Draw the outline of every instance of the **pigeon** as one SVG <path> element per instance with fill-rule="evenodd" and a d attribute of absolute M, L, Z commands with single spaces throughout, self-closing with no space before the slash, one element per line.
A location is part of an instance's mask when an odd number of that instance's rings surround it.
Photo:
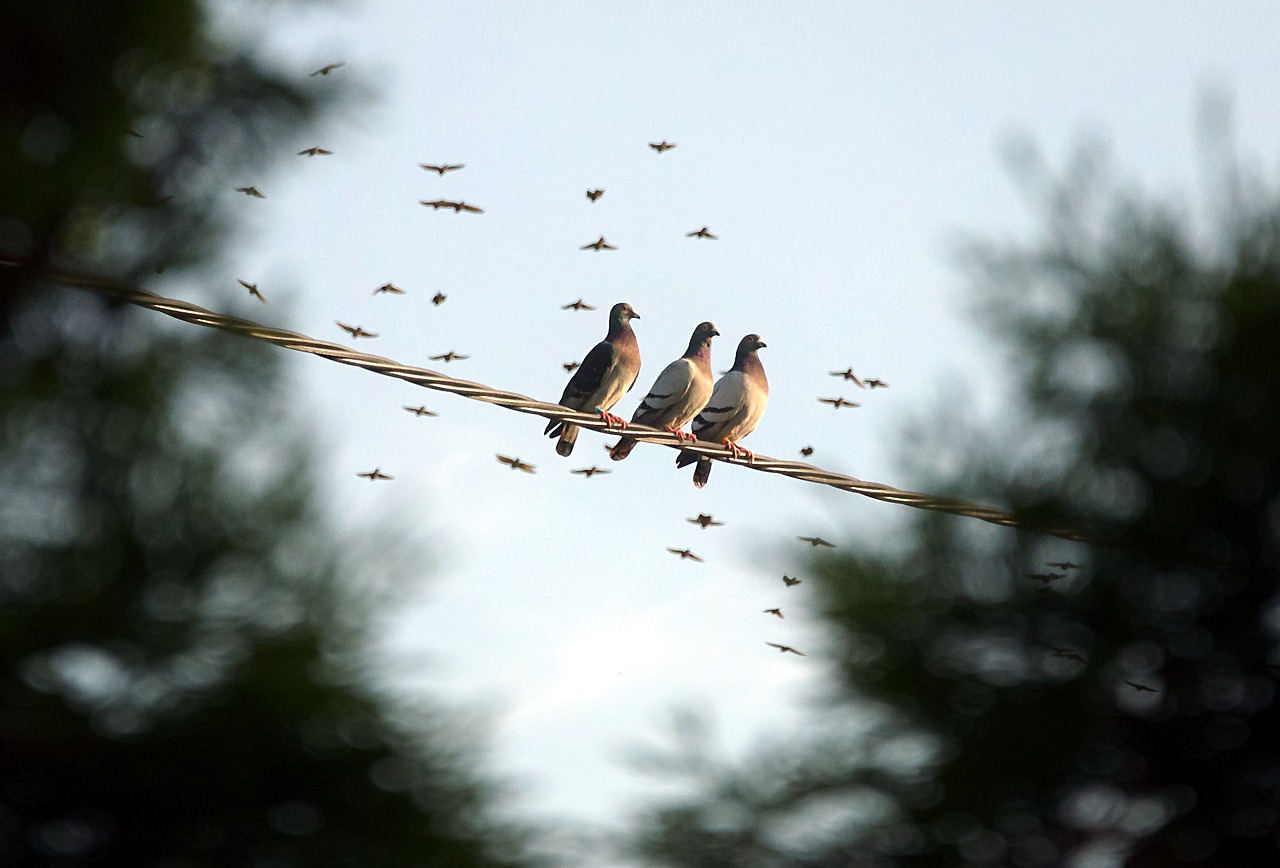
<path fill-rule="evenodd" d="M 342 329 L 350 334 L 353 339 L 363 337 L 374 338 L 378 336 L 376 333 L 370 333 L 359 326 L 352 326 L 339 321 L 335 321 Z"/>
<path fill-rule="evenodd" d="M 585 303 L 581 297 L 574 302 L 561 306 L 561 310 L 590 311 L 597 309 L 593 306 Z"/>
<path fill-rule="evenodd" d="M 799 584 L 803 581 L 801 579 L 788 576 L 784 574 L 783 579 L 785 587 L 791 587 Z"/>
<path fill-rule="evenodd" d="M 313 157 L 319 155 L 332 155 L 334 152 L 318 147 L 312 147 L 307 149 L 297 152 L 298 157 L 304 155 Z"/>
<path fill-rule="evenodd" d="M 696 562 L 703 562 L 703 558 L 698 556 L 687 549 L 679 549 L 668 547 L 666 551 L 678 555 L 682 560 L 686 559 L 690 559 Z"/>
<path fill-rule="evenodd" d="M 751 462 L 755 454 L 736 443 L 756 429 L 763 414 L 768 398 L 768 384 L 763 367 L 758 358 L 758 350 L 766 345 L 758 334 L 747 334 L 739 343 L 733 367 L 716 383 L 708 403 L 693 420 L 692 430 L 697 440 L 720 443 L 728 447 L 735 458 L 741 453 Z M 712 459 L 683 450 L 676 458 L 677 468 L 697 462 L 693 478 L 694 486 L 701 489 L 707 482 L 711 469 Z"/>
<path fill-rule="evenodd" d="M 372 294 L 375 295 L 386 293 L 397 294 L 401 295 L 405 294 L 405 290 L 398 287 L 391 283 L 385 283 L 374 290 Z"/>
<path fill-rule="evenodd" d="M 686 519 L 687 522 L 697 524 L 702 528 L 705 529 L 711 526 L 723 526 L 724 522 L 714 520 L 713 515 L 700 513 L 696 518 L 690 518 Z"/>
<path fill-rule="evenodd" d="M 318 75 L 327 77 L 331 72 L 338 68 L 345 66 L 345 62 L 334 63 L 328 64 L 310 74 L 311 78 Z"/>
<path fill-rule="evenodd" d="M 770 609 L 762 610 L 762 613 L 768 614 L 772 614 L 780 619 L 784 619 L 784 616 L 780 608 L 768 608 Z"/>
<path fill-rule="evenodd" d="M 718 237 L 708 231 L 708 227 L 704 226 L 700 229 L 692 232 L 686 233 L 686 237 L 698 237 L 712 240 L 716 240 Z"/>
<path fill-rule="evenodd" d="M 500 454 L 496 454 L 496 459 L 500 462 L 510 467 L 514 470 L 520 470 L 527 473 L 534 474 L 535 470 L 534 466 L 524 462 L 517 458 L 510 457 Z"/>
<path fill-rule="evenodd" d="M 692 334 L 685 354 L 665 367 L 632 416 L 631 422 L 664 428 L 682 439 L 695 439 L 681 430 L 707 403 L 713 389 L 713 380 L 710 366 L 711 340 L 720 334 L 712 322 L 701 322 Z M 639 442 L 633 438 L 622 437 L 609 453 L 614 461 L 625 459 Z"/>
<path fill-rule="evenodd" d="M 462 201 L 454 201 L 441 199 L 429 201 L 425 200 L 419 200 L 420 204 L 432 207 L 434 211 L 443 208 L 451 208 L 457 213 L 464 211 L 475 213 L 484 213 L 482 209 L 478 207 Z"/>
<path fill-rule="evenodd" d="M 432 298 L 431 300 L 434 306 L 439 306 L 446 300 L 447 296 L 441 292 L 437 292 Z"/>
<path fill-rule="evenodd" d="M 590 478 L 598 474 L 607 474 L 613 472 L 593 465 L 592 466 L 585 468 L 571 470 L 571 474 L 583 476 L 585 478 Z"/>
<path fill-rule="evenodd" d="M 674 143 L 669 143 L 665 139 L 658 143 L 651 143 L 648 145 L 660 154 L 678 146 Z"/>
<path fill-rule="evenodd" d="M 605 190 L 603 189 L 593 189 L 586 192 L 586 196 L 590 201 L 595 202 L 604 194 Z"/>
<path fill-rule="evenodd" d="M 841 371 L 833 371 L 829 372 L 830 376 L 840 377 L 845 380 L 850 381 L 860 388 L 865 388 L 864 382 L 855 375 L 851 367 Z"/>
<path fill-rule="evenodd" d="M 811 446 L 808 446 L 801 448 L 800 453 L 803 457 L 808 457 L 812 456 L 814 452 L 814 448 Z"/>
<path fill-rule="evenodd" d="M 426 416 L 435 417 L 439 415 L 433 411 L 429 411 L 424 405 L 416 407 L 405 406 L 402 408 L 418 417 Z"/>
<path fill-rule="evenodd" d="M 390 480 L 394 478 L 380 472 L 380 468 L 375 468 L 373 471 L 360 473 L 357 474 L 358 477 L 367 478 L 372 481 L 383 480 Z"/>
<path fill-rule="evenodd" d="M 861 406 L 860 404 L 845 400 L 842 396 L 835 398 L 818 398 L 819 402 L 832 405 L 834 409 L 838 410 L 842 407 L 851 407 L 856 408 Z"/>
<path fill-rule="evenodd" d="M 865 381 L 866 388 L 873 390 L 877 388 L 886 388 L 890 385 L 886 382 L 877 378 L 870 378 Z"/>
<path fill-rule="evenodd" d="M 827 541 L 820 537 L 808 537 L 798 536 L 797 539 L 810 544 L 814 547 L 835 547 L 835 544 Z"/>
<path fill-rule="evenodd" d="M 584 245 L 579 248 L 582 250 L 586 250 L 590 249 L 598 251 L 603 250 L 617 250 L 616 246 L 607 243 L 604 236 L 600 236 L 597 241 Z"/>
<path fill-rule="evenodd" d="M 609 327 L 606 337 L 589 352 L 567 385 L 559 401 L 560 405 L 569 409 L 598 413 L 607 426 L 619 425 L 625 429 L 627 422 L 608 412 L 632 388 L 640 370 L 641 360 L 637 339 L 630 325 L 630 320 L 641 318 L 628 303 L 617 303 L 612 307 L 609 317 Z M 579 431 L 578 426 L 552 419 L 543 433 L 559 438 L 556 448 L 558 454 L 566 457 L 571 454 Z"/>
<path fill-rule="evenodd" d="M 570 361 L 572 362 L 562 363 L 562 367 L 567 373 L 571 373 L 579 367 L 580 367 L 580 363 L 576 361 Z"/>
<path fill-rule="evenodd" d="M 1125 680 L 1124 684 L 1126 684 L 1138 692 L 1158 692 L 1156 689 L 1143 684 L 1127 680 Z"/>
<path fill-rule="evenodd" d="M 1087 663 L 1086 658 L 1078 652 L 1070 649 L 1057 647 L 1050 647 L 1054 657 L 1066 659 L 1081 663 Z"/>
<path fill-rule="evenodd" d="M 459 170 L 465 167 L 465 164 L 444 164 L 438 165 L 419 163 L 419 167 L 428 171 L 433 171 L 442 176 L 447 172 Z"/>
<path fill-rule="evenodd" d="M 806 656 L 804 653 L 797 650 L 790 646 L 770 642 L 766 645 L 779 649 L 781 653 L 791 653 L 800 656 Z"/>
<path fill-rule="evenodd" d="M 240 192 L 253 197 L 261 199 L 266 199 L 265 195 L 260 192 L 255 186 L 249 186 L 245 187 L 235 188 L 235 192 Z"/>
<path fill-rule="evenodd" d="M 467 355 L 461 355 L 451 350 L 443 354 L 428 357 L 431 361 L 443 361 L 446 363 L 456 360 L 464 360 L 470 357 Z"/>
<path fill-rule="evenodd" d="M 1050 562 L 1046 563 L 1046 566 L 1064 571 L 1074 569 L 1078 569 L 1082 568 L 1082 565 L 1067 561 L 1061 562 Z"/>
<path fill-rule="evenodd" d="M 249 294 L 255 297 L 261 302 L 265 303 L 265 299 L 258 290 L 257 284 L 247 282 L 242 279 L 237 279 L 237 282 L 248 290 Z"/>

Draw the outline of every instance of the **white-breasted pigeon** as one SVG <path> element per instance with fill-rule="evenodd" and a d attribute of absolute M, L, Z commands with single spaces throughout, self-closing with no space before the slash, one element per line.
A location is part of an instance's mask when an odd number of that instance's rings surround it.
<path fill-rule="evenodd" d="M 768 399 L 768 384 L 763 367 L 758 357 L 758 350 L 766 346 L 758 334 L 748 334 L 739 342 L 733 367 L 718 380 L 707 405 L 693 420 L 692 430 L 697 440 L 721 443 L 729 448 L 736 458 L 740 453 L 750 460 L 754 457 L 751 451 L 739 446 L 737 442 L 755 430 L 763 414 Z M 697 462 L 693 478 L 694 486 L 700 489 L 708 482 L 712 460 L 683 450 L 677 457 L 677 468 Z"/>
<path fill-rule="evenodd" d="M 636 338 L 629 321 L 640 318 L 628 303 L 617 303 L 611 308 L 607 336 L 589 352 L 566 387 L 558 403 L 570 409 L 599 413 L 606 425 L 626 428 L 626 420 L 607 412 L 632 388 L 640 370 L 641 360 Z M 550 436 L 559 438 L 555 451 L 562 456 L 570 456 L 579 430 L 578 426 L 551 420 L 544 431 Z"/>
<path fill-rule="evenodd" d="M 684 355 L 664 368 L 632 417 L 630 422 L 665 428 L 683 438 L 688 437 L 681 430 L 707 403 L 713 388 L 713 380 L 710 364 L 711 340 L 720 333 L 711 322 L 702 322 L 695 328 Z M 625 435 L 609 452 L 612 460 L 623 460 L 629 455 L 638 441 Z"/>

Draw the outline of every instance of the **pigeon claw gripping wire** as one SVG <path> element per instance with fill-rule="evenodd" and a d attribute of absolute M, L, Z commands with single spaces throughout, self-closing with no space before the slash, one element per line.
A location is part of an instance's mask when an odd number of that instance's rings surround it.
<path fill-rule="evenodd" d="M 692 434 L 671 426 L 664 426 L 666 430 L 675 435 L 680 443 L 687 441 L 694 441 L 698 438 Z"/>
<path fill-rule="evenodd" d="M 628 426 L 628 422 L 621 417 L 597 407 L 595 408 L 601 419 L 608 428 L 612 428 L 616 427 L 625 430 Z"/>
<path fill-rule="evenodd" d="M 741 446 L 735 442 L 726 438 L 722 441 L 724 446 L 730 450 L 731 457 L 735 459 L 740 459 L 745 458 L 748 464 L 754 463 L 755 455 L 750 449 Z"/>

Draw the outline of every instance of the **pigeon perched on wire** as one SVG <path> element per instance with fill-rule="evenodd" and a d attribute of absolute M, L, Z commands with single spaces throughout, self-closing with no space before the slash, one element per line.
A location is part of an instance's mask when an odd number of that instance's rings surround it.
<path fill-rule="evenodd" d="M 761 420 L 768 398 L 768 382 L 757 351 L 767 346 L 758 334 L 747 334 L 739 343 L 733 367 L 717 381 L 707 405 L 693 420 L 692 430 L 697 440 L 720 443 L 728 447 L 735 458 L 743 454 L 750 462 L 755 457 L 751 451 L 738 445 L 737 441 L 753 432 Z M 694 486 L 701 489 L 707 483 L 711 469 L 712 459 L 683 450 L 676 458 L 677 468 L 697 462 L 693 478 Z"/>
<path fill-rule="evenodd" d="M 587 355 L 567 385 L 559 401 L 560 405 L 573 410 L 598 413 L 607 426 L 627 427 L 626 421 L 608 412 L 632 388 L 640 370 L 641 358 L 636 337 L 630 325 L 630 320 L 640 318 L 628 303 L 617 303 L 610 309 L 608 334 Z M 568 457 L 571 453 L 579 431 L 578 425 L 551 420 L 543 433 L 559 438 L 556 448 L 557 454 Z"/>
<path fill-rule="evenodd" d="M 692 334 L 685 354 L 665 367 L 632 416 L 631 422 L 664 428 L 681 438 L 695 439 L 681 430 L 706 405 L 714 386 L 710 364 L 711 340 L 720 334 L 712 322 L 701 322 Z M 624 436 L 610 451 L 612 460 L 624 460 L 639 441 Z"/>

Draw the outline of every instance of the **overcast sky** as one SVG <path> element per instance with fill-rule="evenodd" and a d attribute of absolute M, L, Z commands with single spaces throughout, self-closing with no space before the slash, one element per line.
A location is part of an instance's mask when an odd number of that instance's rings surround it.
<path fill-rule="evenodd" d="M 1012 136 L 1033 139 L 1058 166 L 1086 138 L 1108 142 L 1119 177 L 1201 201 L 1196 108 L 1207 89 L 1231 95 L 1239 148 L 1272 168 L 1280 135 L 1280 7 L 1270 3 L 582 3 L 364 1 L 301 15 L 296 7 L 236 2 L 224 23 L 301 78 L 326 62 L 347 64 L 306 87 L 353 85 L 370 93 L 283 154 L 266 154 L 252 177 L 228 179 L 228 200 L 245 219 L 224 283 L 156 289 L 330 340 L 344 339 L 335 318 L 380 334 L 355 346 L 415 365 L 449 349 L 472 356 L 439 371 L 555 401 L 568 378 L 561 363 L 578 360 L 604 335 L 609 305 L 631 302 L 645 364 L 636 387 L 617 409 L 628 417 L 663 365 L 680 355 L 699 320 L 719 326 L 712 367 L 726 369 L 742 334 L 760 332 L 772 396 L 762 424 L 745 445 L 784 459 L 812 444 L 817 465 L 909 488 L 912 464 L 897 443 L 904 423 L 941 407 L 996 409 L 999 357 L 965 315 L 966 287 L 953 253 L 962 237 L 1019 238 L 1033 222 L 1000 154 Z M 612 823 L 653 786 L 619 763 L 627 746 L 660 740 L 673 707 L 693 707 L 712 716 L 726 749 L 739 754 L 760 737 L 802 731 L 829 670 L 822 628 L 805 612 L 806 586 L 783 588 L 782 573 L 805 576 L 808 551 L 795 535 L 819 534 L 849 549 L 877 545 L 904 521 L 906 509 L 717 463 L 707 489 L 696 491 L 668 448 L 641 445 L 625 463 L 609 462 L 600 435 L 584 432 L 571 459 L 558 457 L 539 420 L 306 357 L 292 358 L 299 410 L 314 426 L 331 513 L 346 529 L 388 524 L 411 581 L 379 635 L 389 683 L 485 712 L 494 769 L 521 784 L 517 808 L 541 815 Z M 848 366 L 891 387 L 864 393 L 826 374 Z M 417 201 L 445 197 L 480 204 L 483 215 L 428 210 Z M 536 476 L 511 472 L 495 452 L 536 464 Z M 244 298 L 235 277 L 256 281 L 270 303 Z M 467 164 L 442 178 L 417 168 L 418 162 Z M 815 399 L 844 395 L 863 406 L 835 412 Z M 727 523 L 705 531 L 685 521 L 702 511 Z M 585 480 L 568 472 L 595 463 L 614 472 Z M 377 466 L 396 479 L 372 484 L 354 474 Z M 677 560 L 666 547 L 692 548 L 706 563 Z M 766 641 L 794 644 L 810 656 L 779 655 Z M 231 192 L 249 182 L 268 195 L 260 202 Z M 602 233 L 618 251 L 579 251 Z M 406 296 L 370 295 L 387 280 L 407 290 Z M 417 419 L 400 408 L 421 403 L 441 415 Z M 335 151 L 331 157 L 294 157 L 313 144 Z M 665 138 L 679 147 L 659 155 L 646 145 Z M 561 311 L 580 296 L 598 311 Z M 684 237 L 705 224 L 719 240 Z M 781 605 L 784 621 L 761 611 Z"/>

